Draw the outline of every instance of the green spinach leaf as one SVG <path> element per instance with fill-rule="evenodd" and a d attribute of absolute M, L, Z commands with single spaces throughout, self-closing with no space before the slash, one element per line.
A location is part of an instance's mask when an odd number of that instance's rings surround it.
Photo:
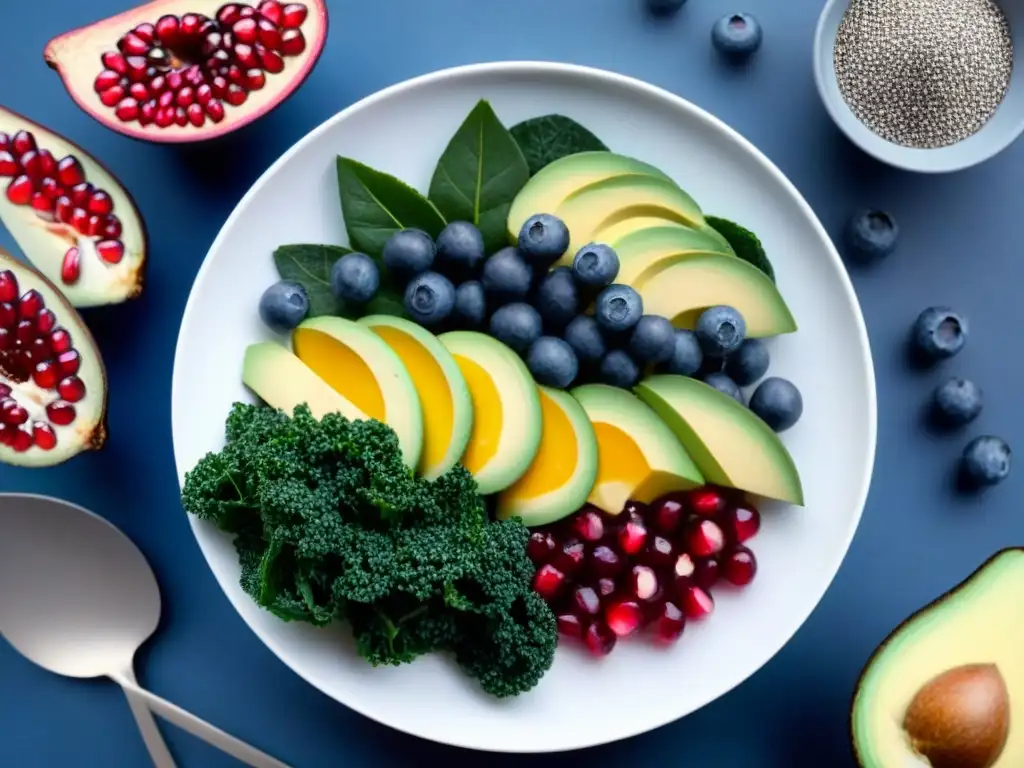
<path fill-rule="evenodd" d="M 565 156 L 588 151 L 608 151 L 608 147 L 595 135 L 586 128 L 570 118 L 557 114 L 549 114 L 526 120 L 512 127 L 510 132 L 520 147 L 528 164 L 531 176 L 535 174 L 545 166 Z"/>
<path fill-rule="evenodd" d="M 480 100 L 453 137 L 439 160 L 430 185 L 429 198 L 449 221 L 462 220 L 474 223 L 482 232 L 488 254 L 507 244 L 506 221 L 511 203 L 529 178 L 529 167 L 518 144 L 500 121 L 487 101 Z"/>
<path fill-rule="evenodd" d="M 707 223 L 724 237 L 732 247 L 738 257 L 746 261 L 760 270 L 775 282 L 774 270 L 758 237 L 752 232 L 738 224 L 727 219 L 711 216 L 705 216 Z"/>
<path fill-rule="evenodd" d="M 406 228 L 419 228 L 435 239 L 446 223 L 442 215 L 433 204 L 414 189 L 395 177 L 348 158 L 337 158 L 337 175 L 342 210 L 351 246 L 374 257 L 379 257 L 388 238 L 396 231 Z"/>
<path fill-rule="evenodd" d="M 306 290 L 310 303 L 309 317 L 344 314 L 343 302 L 337 300 L 331 292 L 330 275 L 334 263 L 343 256 L 351 252 L 348 248 L 332 245 L 294 244 L 279 246 L 274 253 L 274 262 L 282 279 L 298 282 Z"/>

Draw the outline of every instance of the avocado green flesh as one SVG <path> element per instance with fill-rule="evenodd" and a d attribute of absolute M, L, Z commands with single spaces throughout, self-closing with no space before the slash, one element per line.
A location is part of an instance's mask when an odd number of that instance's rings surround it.
<path fill-rule="evenodd" d="M 595 240 L 611 245 L 623 260 L 621 251 L 626 250 L 629 255 L 641 255 L 648 249 L 653 249 L 662 254 L 683 251 L 709 251 L 731 256 L 736 256 L 734 249 L 722 235 L 710 227 L 697 229 L 664 219 L 651 217 L 634 217 L 611 225 L 595 233 Z"/>
<path fill-rule="evenodd" d="M 1011 707 L 1009 738 L 993 768 L 1018 768 L 1024 765 L 1024 549 L 1009 549 L 997 554 L 962 584 L 916 614 L 894 632 L 873 657 L 861 679 L 855 695 L 851 719 L 852 739 L 863 768 L 897 768 L 927 766 L 928 762 L 914 753 L 901 726 L 907 708 L 920 688 L 942 672 L 964 665 L 983 663 L 995 664 L 1006 683 Z"/>
<path fill-rule="evenodd" d="M 804 503 L 801 481 L 794 461 L 776 433 L 750 410 L 728 396 L 702 382 L 686 377 L 670 375 L 656 375 L 644 379 L 635 389 L 637 395 L 657 413 L 681 442 L 709 483 L 739 489 L 759 496 L 800 505 Z"/>
<path fill-rule="evenodd" d="M 620 262 L 620 269 L 615 282 L 638 288 L 644 283 L 648 276 L 654 274 L 668 264 L 674 264 L 693 255 L 736 257 L 731 251 L 720 248 L 719 243 L 708 232 L 663 222 L 661 226 L 648 227 L 631 232 L 608 244 L 615 250 Z"/>

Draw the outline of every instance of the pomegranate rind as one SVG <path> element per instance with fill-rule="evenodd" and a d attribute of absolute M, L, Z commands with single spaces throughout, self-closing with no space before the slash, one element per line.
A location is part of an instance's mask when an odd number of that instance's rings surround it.
<path fill-rule="evenodd" d="M 57 161 L 71 154 L 79 160 L 88 182 L 109 194 L 113 205 L 113 212 L 122 223 L 122 233 L 118 239 L 124 244 L 124 254 L 119 263 L 109 264 L 103 261 L 96 251 L 96 244 L 102 237 L 81 235 L 67 227 L 56 225 L 38 216 L 31 206 L 12 204 L 5 195 L 0 194 L 0 218 L 31 263 L 55 284 L 73 306 L 81 308 L 115 304 L 136 298 L 142 294 L 148 250 L 148 237 L 144 223 L 133 199 L 111 172 L 93 156 L 68 139 L 12 110 L 0 106 L 0 131 L 12 136 L 20 130 L 31 131 L 40 149 L 48 149 Z M 74 284 L 64 284 L 61 278 L 61 268 L 66 253 L 73 245 L 80 249 L 81 275 Z"/>
<path fill-rule="evenodd" d="M 219 123 L 206 123 L 202 127 L 170 125 L 162 128 L 152 124 L 143 127 L 137 122 L 120 122 L 111 107 L 103 105 L 93 86 L 96 76 L 102 71 L 101 56 L 105 51 L 114 51 L 120 37 L 142 23 L 155 23 L 162 15 L 202 14 L 212 19 L 226 0 L 154 0 L 149 3 L 65 33 L 49 41 L 44 50 L 45 62 L 59 74 L 71 98 L 89 115 L 110 129 L 138 140 L 161 143 L 191 143 L 211 140 L 237 130 L 276 108 L 298 89 L 311 73 L 323 50 L 328 32 L 328 15 L 324 0 L 303 0 L 309 11 L 301 30 L 307 42 L 305 50 L 298 55 L 285 57 L 283 71 L 267 76 L 263 89 L 250 92 L 244 104 L 237 107 L 225 104 L 225 118 Z"/>
<path fill-rule="evenodd" d="M 69 426 L 59 426 L 43 418 L 56 433 L 57 444 L 52 450 L 44 450 L 34 445 L 24 452 L 16 452 L 13 448 L 0 444 L 0 462 L 10 465 L 28 467 L 47 467 L 60 464 L 85 451 L 102 449 L 107 437 L 106 419 L 107 397 L 107 381 L 105 367 L 94 339 L 80 316 L 54 284 L 39 271 L 0 249 L 0 270 L 11 270 L 17 277 L 21 295 L 34 288 L 43 297 L 46 307 L 55 313 L 58 324 L 70 331 L 75 349 L 79 350 L 81 361 L 77 375 L 85 385 L 87 396 L 75 404 L 77 416 Z M 15 395 L 20 405 L 28 407 L 25 397 Z M 11 381 L 0 375 L 0 381 L 11 385 Z M 30 383 L 23 388 L 31 392 L 33 387 Z M 46 401 L 53 400 L 54 394 L 47 391 L 49 396 Z"/>

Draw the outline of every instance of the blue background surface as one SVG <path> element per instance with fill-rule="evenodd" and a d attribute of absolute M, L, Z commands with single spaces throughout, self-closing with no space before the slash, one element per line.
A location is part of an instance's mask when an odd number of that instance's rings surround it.
<path fill-rule="evenodd" d="M 821 0 L 699 0 L 668 22 L 648 18 L 640 0 L 374 0 L 328 0 L 332 28 L 322 60 L 305 86 L 279 110 L 220 142 L 179 148 L 133 142 L 102 127 L 77 109 L 40 57 L 46 41 L 58 33 L 126 9 L 129 0 L 6 2 L 0 12 L 0 102 L 64 133 L 107 163 L 134 195 L 149 227 L 152 248 L 147 291 L 139 303 L 87 313 L 110 373 L 110 442 L 105 450 L 47 471 L 0 468 L 0 490 L 51 493 L 87 506 L 115 522 L 140 545 L 158 573 L 165 601 L 163 626 L 137 660 L 142 684 L 296 766 L 418 765 L 473 756 L 402 735 L 360 717 L 306 685 L 268 652 L 235 614 L 205 566 L 179 505 L 171 445 L 169 400 L 174 343 L 192 279 L 221 224 L 253 181 L 290 145 L 336 111 L 383 87 L 438 68 L 480 61 L 535 58 L 587 64 L 637 76 L 686 97 L 729 123 L 754 142 L 793 180 L 835 238 L 850 211 L 868 204 L 894 213 L 905 232 L 900 249 L 886 264 L 851 271 L 869 328 L 877 372 L 880 426 L 874 482 L 860 530 L 831 590 L 793 641 L 746 684 L 686 719 L 638 738 L 572 756 L 613 765 L 666 765 L 773 767 L 852 765 L 846 729 L 849 703 L 859 671 L 875 647 L 901 619 L 958 582 L 1000 547 L 1024 544 L 1018 475 L 985 495 L 955 495 L 950 477 L 961 448 L 975 434 L 993 431 L 1019 447 L 1024 437 L 1017 330 L 1021 317 L 1020 210 L 1024 146 L 1020 142 L 986 165 L 948 177 L 913 176 L 881 166 L 852 147 L 830 123 L 813 87 L 810 62 L 813 31 Z M 147 758 L 124 700 L 112 683 L 68 681 L 42 672 L 0 642 L 0 766 L 146 766 Z M 949 303 L 969 316 L 972 336 L 964 352 L 935 372 L 914 371 L 905 362 L 903 342 L 918 311 L 935 303 Z M 942 437 L 922 426 L 921 409 L 935 383 L 952 373 L 972 377 L 986 390 L 986 412 L 963 434 Z M 710 49 L 709 29 L 719 15 L 738 10 L 752 11 L 764 22 L 765 44 L 749 67 L 725 67 Z M 229 766 L 233 762 L 168 726 L 167 736 L 182 766 Z M 566 755 L 531 758 L 497 757 L 492 764 L 564 765 Z M 615 712 L 593 712 L 594 730 Z M 621 706 L 644 707 L 624 689 Z M 13 249 L 11 238 L 0 230 L 0 245 Z M 825 349 L 822 364 L 845 349 Z"/>

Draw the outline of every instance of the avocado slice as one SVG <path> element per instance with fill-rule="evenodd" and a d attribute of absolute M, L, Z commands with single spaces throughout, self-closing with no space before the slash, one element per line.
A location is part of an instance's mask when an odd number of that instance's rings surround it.
<path fill-rule="evenodd" d="M 738 258 L 726 258 L 716 254 L 685 254 L 661 260 L 645 272 L 641 284 L 635 287 L 641 296 L 645 313 L 666 316 L 678 327 L 693 328 L 699 315 L 708 307 L 716 305 L 730 305 L 744 316 L 747 337 L 767 337 L 797 331 L 797 324 L 778 288 L 763 272 Z"/>
<path fill-rule="evenodd" d="M 657 272 L 667 263 L 676 263 L 694 255 L 716 255 L 735 259 L 731 250 L 726 250 L 709 232 L 688 228 L 662 220 L 661 225 L 647 227 L 624 234 L 616 241 L 604 240 L 615 250 L 620 262 L 620 269 L 615 281 L 638 289 L 650 274 Z M 632 218 L 615 227 L 636 221 Z"/>
<path fill-rule="evenodd" d="M 570 392 L 580 403 L 594 427 L 598 448 L 598 463 L 597 476 L 587 501 L 609 514 L 619 514 L 629 499 L 648 503 L 669 492 L 699 487 L 705 484 L 703 475 L 680 442 L 654 411 L 626 390 L 601 384 L 590 384 L 577 387 Z"/>
<path fill-rule="evenodd" d="M 520 479 L 530 466 L 540 448 L 542 433 L 542 412 L 538 390 L 526 366 L 515 352 L 494 338 L 480 332 L 452 331 L 438 337 L 454 358 L 468 386 L 474 409 L 473 429 L 461 462 L 477 481 L 479 494 L 488 495 L 502 491 Z"/>
<path fill-rule="evenodd" d="M 245 385 L 271 407 L 280 409 L 291 415 L 295 407 L 307 403 L 313 416 L 318 419 L 329 413 L 338 413 L 351 420 L 365 420 L 370 418 L 354 404 L 333 389 L 288 349 L 272 341 L 249 344 L 244 353 L 242 380 Z"/>
<path fill-rule="evenodd" d="M 420 402 L 423 419 L 423 447 L 417 471 L 424 479 L 432 480 L 441 476 L 457 464 L 468 443 L 473 424 L 473 407 L 467 384 L 455 360 L 438 338 L 418 324 L 399 317 L 388 315 L 367 315 L 357 321 L 382 338 L 400 358 L 411 378 Z"/>
<path fill-rule="evenodd" d="M 801 480 L 794 461 L 777 434 L 750 410 L 730 397 L 698 380 L 676 375 L 657 375 L 646 378 L 635 387 L 636 394 L 657 413 L 685 447 L 708 482 L 716 485 L 735 488 L 757 495 L 802 506 L 804 502 Z"/>
<path fill-rule="evenodd" d="M 408 372 L 398 355 L 372 330 L 353 321 L 338 317 L 320 316 L 303 321 L 292 333 L 292 346 L 296 356 L 335 390 L 371 417 L 390 426 L 397 435 L 406 465 L 414 469 L 418 465 L 423 445 L 423 415 L 416 389 Z"/>
<path fill-rule="evenodd" d="M 567 392 L 538 385 L 542 412 L 542 437 L 539 451 L 525 474 L 515 483 L 498 496 L 496 517 L 500 520 L 519 516 L 528 527 L 545 525 L 569 516 L 583 506 L 593 487 L 598 474 L 598 446 L 594 428 L 581 404 Z"/>
<path fill-rule="evenodd" d="M 1016 768 L 1024 765 L 1024 597 L 1024 548 L 1008 548 L 994 554 L 964 581 L 908 618 L 890 634 L 869 660 L 856 687 L 850 718 L 851 737 L 857 759 L 863 768 L 888 768 L 892 766 L 962 766 L 966 768 Z"/>
<path fill-rule="evenodd" d="M 519 192 L 511 206 L 507 222 L 509 242 L 515 244 L 523 225 L 531 216 L 541 213 L 553 214 L 565 199 L 578 189 L 591 183 L 626 174 L 645 174 L 653 177 L 670 180 L 665 174 L 654 166 L 624 155 L 606 151 L 591 151 L 569 155 L 551 163 L 534 175 Z"/>

